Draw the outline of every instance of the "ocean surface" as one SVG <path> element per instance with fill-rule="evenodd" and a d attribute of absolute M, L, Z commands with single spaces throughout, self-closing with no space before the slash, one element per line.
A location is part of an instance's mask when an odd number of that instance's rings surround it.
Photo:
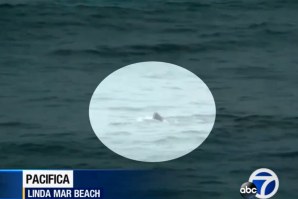
<path fill-rule="evenodd" d="M 90 121 L 93 129 L 98 138 L 109 148 L 115 152 L 125 157 L 135 160 L 149 162 L 158 162 L 172 160 L 187 154 L 197 148 L 208 136 L 214 125 L 216 110 L 214 99 L 206 84 L 194 74 L 187 70 L 179 66 L 162 62 L 142 62 L 126 66 L 112 73 L 101 82 L 94 92 L 90 103 L 89 112 Z"/>
<path fill-rule="evenodd" d="M 262 0 L 240 1 L 206 0 L 199 1 L 191 0 L 119 1 L 34 0 L 0 0 L 0 168 L 83 168 L 160 169 L 173 170 L 177 172 L 176 186 L 162 187 L 153 194 L 166 198 L 239 198 L 239 187 L 255 169 L 266 167 L 275 171 L 280 178 L 280 189 L 274 199 L 297 198 L 298 162 L 298 90 L 298 56 L 298 0 Z M 186 68 L 198 76 L 208 85 L 215 99 L 217 112 L 214 129 L 204 143 L 190 154 L 178 159 L 162 163 L 143 163 L 126 159 L 112 152 L 100 142 L 91 128 L 88 111 L 91 97 L 99 82 L 114 71 L 126 65 L 144 61 L 159 61 L 172 63 Z"/>

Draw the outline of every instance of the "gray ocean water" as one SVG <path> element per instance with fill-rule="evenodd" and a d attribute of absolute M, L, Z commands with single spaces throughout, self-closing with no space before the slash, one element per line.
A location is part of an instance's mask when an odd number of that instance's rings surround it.
<path fill-rule="evenodd" d="M 297 56 L 298 46 L 298 2 L 294 0 L 262 0 L 240 1 L 207 0 L 197 1 L 193 0 L 117 1 L 88 1 L 0 0 L 0 150 L 0 168 L 139 168 L 172 169 L 180 171 L 176 181 L 179 186 L 158 191 L 154 194 L 168 198 L 239 198 L 239 186 L 247 179 L 253 170 L 263 167 L 272 168 L 280 178 L 280 189 L 275 198 L 297 198 L 298 160 L 297 110 L 298 60 Z M 182 66 L 199 76 L 208 86 L 212 92 L 217 106 L 217 116 L 214 129 L 201 147 L 184 157 L 169 162 L 152 164 L 136 162 L 124 158 L 112 152 L 99 142 L 90 125 L 88 114 L 89 103 L 94 90 L 105 77 L 120 67 L 142 61 L 164 61 Z"/>
<path fill-rule="evenodd" d="M 162 62 L 143 62 L 126 66 L 114 72 L 103 80 L 96 89 L 92 96 L 89 109 L 90 122 L 95 133 L 102 143 L 115 152 L 127 158 L 140 161 L 153 162 L 168 161 L 186 155 L 198 147 L 208 136 L 214 126 L 216 111 L 215 103 L 212 94 L 204 82 L 191 72 L 181 67 L 175 65 Z M 159 115 L 158 119 L 155 119 L 154 115 Z"/>

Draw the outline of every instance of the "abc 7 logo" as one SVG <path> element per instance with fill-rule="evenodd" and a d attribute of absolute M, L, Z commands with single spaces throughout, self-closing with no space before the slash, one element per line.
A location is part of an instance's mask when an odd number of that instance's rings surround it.
<path fill-rule="evenodd" d="M 266 199 L 270 198 L 275 195 L 279 187 L 279 181 L 277 176 L 272 170 L 263 168 L 257 170 L 252 173 L 249 179 L 249 182 L 243 183 L 240 188 L 240 194 L 246 199 L 252 199 L 257 198 L 262 199 Z"/>
<path fill-rule="evenodd" d="M 253 183 L 249 182 L 246 182 L 242 184 L 240 189 L 240 193 L 243 197 L 243 198 L 247 199 L 251 199 L 255 198 L 255 197 L 257 193 L 257 189 L 255 185 Z"/>

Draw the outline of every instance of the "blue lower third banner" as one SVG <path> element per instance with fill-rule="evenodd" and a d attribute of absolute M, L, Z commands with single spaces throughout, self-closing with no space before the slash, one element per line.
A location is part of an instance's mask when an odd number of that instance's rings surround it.
<path fill-rule="evenodd" d="M 140 199 L 153 198 L 150 193 L 160 190 L 160 188 L 164 183 L 165 175 L 166 174 L 152 171 L 136 170 L 0 170 L 0 199 L 21 199 L 58 198 L 74 198 L 78 199 L 82 198 L 119 199 Z"/>

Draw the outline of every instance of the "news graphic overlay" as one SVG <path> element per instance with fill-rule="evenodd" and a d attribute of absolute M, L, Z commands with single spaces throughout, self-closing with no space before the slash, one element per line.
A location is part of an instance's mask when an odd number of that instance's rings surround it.
<path fill-rule="evenodd" d="M 100 188 L 74 188 L 74 172 L 70 170 L 23 170 L 23 199 L 29 198 L 33 199 L 38 198 L 101 198 L 101 192 Z"/>
<path fill-rule="evenodd" d="M 249 178 L 249 182 L 243 183 L 240 188 L 240 194 L 246 199 L 254 199 L 252 198 L 267 199 L 272 197 L 277 193 L 279 186 L 279 180 L 277 176 L 272 170 L 266 168 L 262 168 L 253 172 Z"/>
<path fill-rule="evenodd" d="M 257 193 L 257 189 L 255 185 L 253 183 L 249 182 L 246 182 L 242 184 L 240 188 L 240 194 L 241 194 L 243 198 L 248 199 L 254 199 Z"/>
<path fill-rule="evenodd" d="M 256 197 L 262 199 L 267 199 L 272 197 L 277 193 L 279 186 L 279 180 L 277 176 L 272 170 L 266 168 L 262 168 L 257 170 L 252 173 L 249 179 L 249 182 L 251 182 L 256 185 L 257 189 L 257 192 Z"/>
<path fill-rule="evenodd" d="M 128 199 L 152 199 L 152 194 L 147 193 L 159 191 L 170 183 L 172 180 L 165 180 L 173 175 L 167 175 L 164 171 L 160 172 L 156 171 L 140 170 L 0 170 L 0 199 L 46 199 L 50 198 L 59 199 L 65 198 L 70 199 L 113 199 L 117 198 Z M 153 197 L 158 199 L 161 197 Z"/>
<path fill-rule="evenodd" d="M 149 61 L 151 62 L 142 62 L 126 66 L 115 71 L 108 76 L 98 85 L 93 94 L 90 102 L 89 111 L 90 122 L 93 130 L 101 142 L 112 151 L 126 158 L 138 161 L 149 162 L 159 162 L 171 160 L 184 156 L 194 150 L 202 144 L 208 136 L 212 129 L 215 121 L 216 109 L 213 96 L 207 85 L 196 75 L 190 71 L 182 67 L 169 63 Z"/>

